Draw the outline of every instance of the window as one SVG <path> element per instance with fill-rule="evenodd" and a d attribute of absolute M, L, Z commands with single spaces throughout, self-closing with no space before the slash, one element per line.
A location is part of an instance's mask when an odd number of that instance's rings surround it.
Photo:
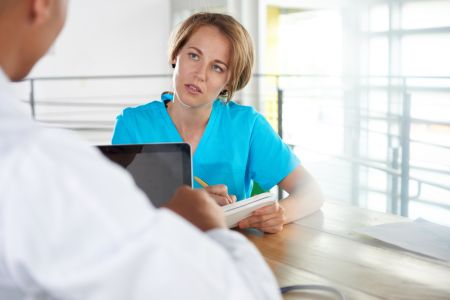
<path fill-rule="evenodd" d="M 320 180 L 327 198 L 351 203 L 372 209 L 402 214 L 414 218 L 421 217 L 440 223 L 450 225 L 450 61 L 448 57 L 450 50 L 450 1 L 358 1 L 351 5 L 312 7 L 278 7 L 277 22 L 270 22 L 279 32 L 276 51 L 277 66 L 271 65 L 280 75 L 275 83 L 282 92 L 282 131 L 284 139 L 292 145 L 306 166 Z M 268 104 L 270 99 L 262 97 Z"/>

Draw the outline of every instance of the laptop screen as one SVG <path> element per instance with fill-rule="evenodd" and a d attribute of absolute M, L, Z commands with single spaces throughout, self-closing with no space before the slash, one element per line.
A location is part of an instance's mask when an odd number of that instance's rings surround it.
<path fill-rule="evenodd" d="M 159 207 L 165 204 L 173 195 L 176 189 L 182 185 L 187 185 L 192 187 L 192 174 L 191 153 L 189 144 L 185 143 L 163 143 L 159 144 L 148 144 L 116 145 L 98 146 L 101 152 L 112 161 L 124 167 L 133 177 L 138 187 L 146 193 L 154 206 Z"/>

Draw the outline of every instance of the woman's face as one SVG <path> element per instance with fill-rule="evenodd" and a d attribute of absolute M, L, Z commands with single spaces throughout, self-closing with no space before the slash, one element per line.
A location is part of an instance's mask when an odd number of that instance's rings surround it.
<path fill-rule="evenodd" d="M 231 46 L 229 41 L 215 26 L 202 26 L 194 32 L 185 45 L 179 51 L 174 62 L 176 65 L 173 77 L 174 91 L 175 101 L 180 101 L 188 107 L 197 108 L 205 106 L 211 103 L 227 85 L 229 78 L 229 65 L 231 53 Z"/>

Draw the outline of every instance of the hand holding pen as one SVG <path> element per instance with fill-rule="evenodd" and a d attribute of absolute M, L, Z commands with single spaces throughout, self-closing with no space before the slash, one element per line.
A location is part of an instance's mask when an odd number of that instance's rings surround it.
<path fill-rule="evenodd" d="M 214 198 L 217 203 L 221 206 L 229 204 L 236 202 L 236 196 L 228 194 L 228 190 L 226 185 L 221 184 L 209 186 L 208 184 L 198 177 L 194 176 L 195 181 L 197 181 L 205 190 L 212 198 Z"/>

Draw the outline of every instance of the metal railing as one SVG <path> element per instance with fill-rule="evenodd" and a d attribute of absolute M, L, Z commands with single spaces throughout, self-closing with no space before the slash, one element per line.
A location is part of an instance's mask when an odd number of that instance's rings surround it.
<path fill-rule="evenodd" d="M 352 176 L 353 196 L 359 193 L 359 177 L 361 167 L 384 172 L 390 178 L 385 193 L 391 199 L 388 210 L 408 217 L 409 200 L 413 200 L 440 207 L 450 210 L 450 200 L 439 203 L 420 198 L 423 186 L 430 186 L 450 193 L 450 166 L 447 171 L 443 169 L 413 165 L 410 160 L 411 144 L 419 144 L 447 151 L 450 158 L 450 145 L 430 142 L 411 137 L 411 127 L 422 124 L 447 128 L 450 142 L 450 121 L 414 118 L 411 113 L 412 99 L 413 93 L 428 91 L 448 93 L 450 107 L 450 77 L 400 77 L 367 76 L 351 77 L 310 75 L 255 74 L 256 92 L 247 92 L 247 96 L 255 97 L 263 106 L 270 103 L 272 108 L 264 109 L 264 113 L 285 140 L 294 147 L 309 148 L 284 134 L 296 123 L 284 117 L 292 112 L 292 108 L 299 107 L 299 102 L 315 99 L 333 98 L 340 99 L 333 105 L 341 105 L 337 110 L 344 115 L 351 115 L 355 120 L 354 124 L 340 124 L 341 129 L 347 134 L 351 132 L 358 136 L 360 140 L 352 142 L 353 151 L 341 153 L 329 153 L 314 148 L 313 152 L 331 157 L 350 164 L 353 169 Z M 136 75 L 32 78 L 26 79 L 23 83 L 28 85 L 29 95 L 23 101 L 30 105 L 31 117 L 49 126 L 63 127 L 83 132 L 106 134 L 112 131 L 115 116 L 123 107 L 137 105 L 159 97 L 161 91 L 153 88 L 162 86 L 153 81 L 166 81 L 169 87 L 171 74 L 160 75 Z M 380 112 L 380 116 L 373 116 L 374 111 L 362 104 L 362 95 L 370 90 L 383 90 L 389 94 L 389 102 L 397 96 L 400 107 L 397 112 Z M 360 135 L 379 134 L 389 140 L 388 159 L 376 159 L 362 155 L 358 144 L 362 140 Z M 76 83 L 89 82 L 91 89 L 97 82 L 110 82 L 104 91 L 95 90 L 95 95 L 89 94 L 89 87 L 86 94 L 78 94 L 71 98 L 66 97 L 74 91 L 64 90 L 62 95 L 42 93 L 40 86 L 50 84 L 53 88 L 63 82 Z M 46 107 L 50 109 L 76 108 L 81 115 L 85 112 L 105 113 L 102 119 L 94 114 L 92 118 L 72 118 L 58 117 L 58 112 L 39 112 L 39 107 Z M 117 89 L 117 82 L 131 81 L 142 80 L 143 92 L 139 93 Z M 321 81 L 333 81 L 330 90 L 337 95 L 317 95 L 307 92 L 311 90 L 307 83 L 318 82 L 312 89 L 316 91 L 328 88 L 319 86 Z M 389 128 L 398 127 L 397 133 L 377 131 L 361 124 L 374 121 L 384 122 Z M 415 80 L 426 80 L 449 81 L 442 85 L 417 85 L 408 83 Z M 440 181 L 412 175 L 411 170 L 419 170 L 445 179 Z M 417 182 L 416 195 L 411 195 L 410 182 Z M 347 94 L 354 95 L 355 100 L 350 101 L 345 100 Z M 270 80 L 271 86 L 264 85 L 263 80 Z M 346 82 L 354 83 L 349 86 Z M 389 108 L 394 104 L 388 103 Z"/>

